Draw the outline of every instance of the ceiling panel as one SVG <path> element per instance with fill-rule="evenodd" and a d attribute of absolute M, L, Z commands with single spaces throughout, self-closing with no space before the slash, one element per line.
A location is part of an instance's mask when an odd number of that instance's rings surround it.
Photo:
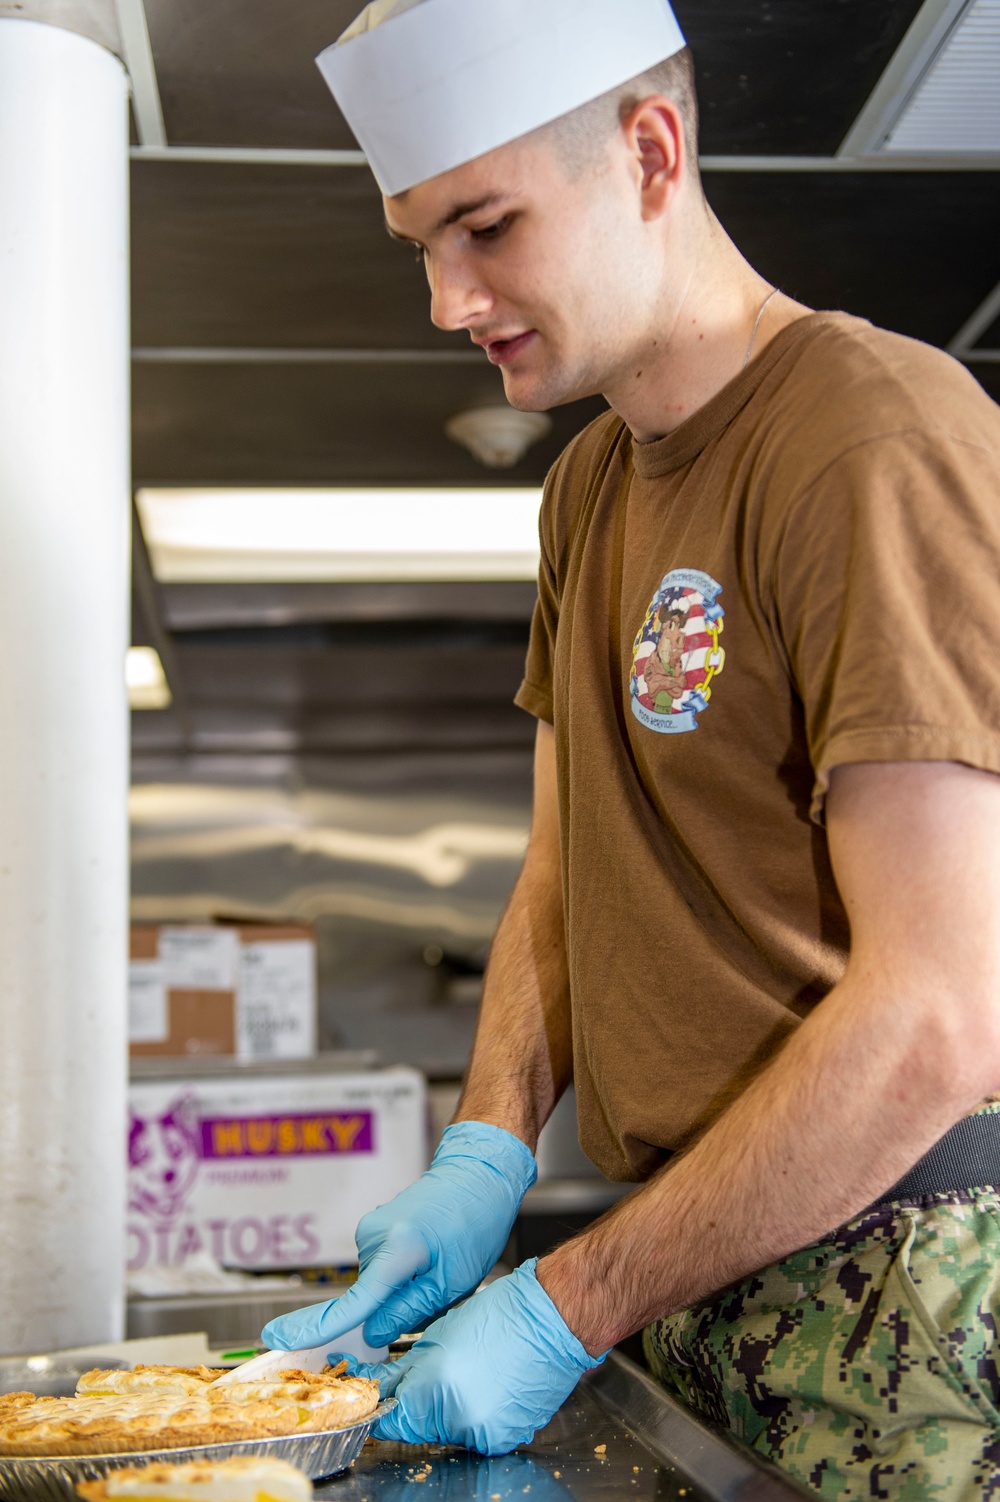
<path fill-rule="evenodd" d="M 677 13 L 696 55 L 704 106 L 704 152 L 833 153 L 920 6 L 915 0 L 711 0 L 676 0 Z M 300 148 L 345 148 L 356 144 L 314 67 L 314 56 L 340 34 L 361 7 L 360 0 L 297 0 L 294 5 L 276 5 L 269 0 L 145 0 L 168 137 L 173 144 L 249 145 Z"/>
<path fill-rule="evenodd" d="M 426 282 L 410 254 L 385 236 L 378 197 L 366 173 L 351 169 L 269 168 L 147 163 L 133 172 L 133 342 L 140 346 L 448 348 L 468 352 L 466 336 L 442 336 L 430 323 Z M 1000 175 L 993 173 L 710 173 L 704 180 L 709 199 L 736 242 L 759 268 L 810 303 L 851 308 L 905 332 L 945 343 L 996 282 L 995 246 L 1000 238 Z"/>
<path fill-rule="evenodd" d="M 744 254 L 771 281 L 811 306 L 843 309 L 869 318 L 886 328 L 944 346 L 997 282 L 996 248 L 1000 240 L 1000 173 L 836 173 L 711 173 L 704 180 L 709 201 Z"/>
<path fill-rule="evenodd" d="M 975 340 L 973 348 L 996 350 L 1000 347 L 1000 316 Z"/>
<path fill-rule="evenodd" d="M 766 0 L 675 0 L 675 9 L 695 56 L 702 120 L 701 149 L 704 154 L 833 155 L 919 9 L 919 0 Z"/>
<path fill-rule="evenodd" d="M 367 169 L 255 166 L 139 161 L 132 168 L 133 264 L 133 343 L 139 346 L 270 346 L 470 348 L 467 337 L 440 334 L 430 323 L 427 281 L 412 252 L 390 240 L 384 228 L 380 195 Z"/>
<path fill-rule="evenodd" d="M 134 174 L 134 341 L 139 345 L 469 349 L 463 338 L 447 339 L 431 327 L 421 269 L 384 234 L 378 197 L 366 174 L 356 171 L 143 164 Z M 464 407 L 502 399 L 502 378 L 483 362 L 447 365 L 137 364 L 133 373 L 136 483 L 490 483 L 497 477 L 444 437 L 443 421 Z M 989 173 L 713 173 L 706 176 L 707 195 L 727 229 L 762 274 L 812 306 L 844 308 L 904 333 L 944 345 L 996 283 L 995 245 L 1000 241 L 1000 177 Z M 597 400 L 554 413 L 555 433 L 505 477 L 527 484 L 539 480 L 568 438 L 602 408 Z"/>
<path fill-rule="evenodd" d="M 970 366 L 972 372 L 986 391 L 994 401 L 1000 402 L 1000 363 L 994 364 L 986 364 L 981 363 Z"/>
<path fill-rule="evenodd" d="M 315 65 L 314 56 L 337 38 L 363 6 L 358 0 L 295 0 L 294 5 L 265 0 L 146 0 L 146 10 L 168 138 L 173 144 L 245 145 L 309 148 L 338 148 L 356 146 Z"/>
<path fill-rule="evenodd" d="M 503 399 L 501 378 L 484 359 L 482 366 L 447 366 L 432 371 L 413 366 L 219 365 L 136 365 L 133 374 L 133 470 L 136 484 L 264 483 L 381 485 L 539 483 L 565 443 L 605 406 L 599 399 L 555 411 L 553 433 L 530 450 L 526 459 L 509 470 L 488 470 L 444 435 L 444 420 L 465 407 Z"/>

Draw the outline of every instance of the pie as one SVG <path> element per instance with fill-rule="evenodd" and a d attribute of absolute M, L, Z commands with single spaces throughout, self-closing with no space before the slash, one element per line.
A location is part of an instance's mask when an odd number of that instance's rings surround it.
<path fill-rule="evenodd" d="M 269 1380 L 234 1382 L 217 1389 L 209 1384 L 222 1373 L 208 1368 L 138 1367 L 133 1371 L 92 1371 L 81 1376 L 74 1398 L 50 1398 L 22 1392 L 0 1396 L 0 1456 L 80 1455 L 165 1450 L 320 1432 L 341 1428 L 371 1415 L 380 1400 L 377 1382 L 343 1375 L 347 1363 L 319 1374 L 290 1369 Z"/>
<path fill-rule="evenodd" d="M 132 1369 L 94 1369 L 81 1375 L 76 1386 L 76 1396 L 108 1396 L 116 1394 L 130 1394 L 153 1391 L 192 1394 L 202 1393 L 207 1385 L 223 1374 L 223 1369 L 215 1369 L 202 1365 L 191 1369 L 161 1365 L 139 1365 Z"/>
<path fill-rule="evenodd" d="M 77 1484 L 77 1491 L 85 1502 L 176 1502 L 311 1502 L 313 1495 L 312 1483 L 302 1471 L 285 1461 L 267 1458 L 235 1458 L 221 1462 L 178 1464 L 155 1463 L 144 1466 L 130 1466 L 116 1469 L 100 1480 Z"/>

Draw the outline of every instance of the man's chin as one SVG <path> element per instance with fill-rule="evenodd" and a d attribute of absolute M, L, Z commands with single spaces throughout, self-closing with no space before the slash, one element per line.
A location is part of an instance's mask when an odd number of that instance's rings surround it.
<path fill-rule="evenodd" d="M 527 412 L 543 412 L 600 393 L 599 389 L 557 378 L 533 376 L 527 372 L 519 373 L 511 369 L 503 369 L 505 393 L 509 405 L 517 410 Z"/>

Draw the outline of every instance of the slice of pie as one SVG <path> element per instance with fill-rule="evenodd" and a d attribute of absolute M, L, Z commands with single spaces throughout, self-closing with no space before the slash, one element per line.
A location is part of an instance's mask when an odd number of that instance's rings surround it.
<path fill-rule="evenodd" d="M 302 1471 L 285 1461 L 265 1458 L 236 1458 L 214 1463 L 168 1464 L 160 1463 L 116 1469 L 100 1480 L 77 1484 L 77 1491 L 86 1502 L 197 1502 L 311 1502 L 313 1495 L 312 1483 Z"/>
<path fill-rule="evenodd" d="M 208 1368 L 139 1367 L 134 1371 L 88 1372 L 79 1381 L 77 1395 L 71 1398 L 39 1398 L 24 1392 L 0 1396 L 0 1456 L 40 1456 L 133 1453 L 321 1432 L 345 1427 L 373 1413 L 379 1401 L 378 1384 L 367 1379 L 344 1376 L 345 1365 L 317 1374 L 290 1369 L 267 1381 L 235 1383 L 217 1389 L 210 1384 L 217 1373 Z"/>
<path fill-rule="evenodd" d="M 204 1366 L 185 1368 L 162 1365 L 138 1365 L 133 1369 L 94 1369 L 81 1375 L 76 1386 L 76 1396 L 106 1396 L 155 1391 L 194 1394 L 203 1392 L 208 1384 L 223 1374 L 223 1369 L 214 1369 Z"/>

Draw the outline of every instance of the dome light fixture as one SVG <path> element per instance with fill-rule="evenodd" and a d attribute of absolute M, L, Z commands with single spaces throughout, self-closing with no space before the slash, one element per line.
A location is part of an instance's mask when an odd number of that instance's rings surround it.
<path fill-rule="evenodd" d="M 522 412 L 506 404 L 469 409 L 452 417 L 445 423 L 445 432 L 451 440 L 464 447 L 480 462 L 489 468 L 510 468 L 520 461 L 534 443 L 547 436 L 552 431 L 552 420 L 546 413 Z"/>

